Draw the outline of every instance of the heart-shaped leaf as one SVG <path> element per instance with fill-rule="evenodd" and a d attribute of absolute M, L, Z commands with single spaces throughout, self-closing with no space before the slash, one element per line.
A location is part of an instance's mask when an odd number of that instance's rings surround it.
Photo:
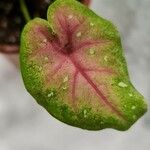
<path fill-rule="evenodd" d="M 95 14 L 85 6 L 74 0 L 57 0 L 48 8 L 48 21 L 38 18 L 35 19 L 29 22 L 25 27 L 22 34 L 20 58 L 22 74 L 25 85 L 30 94 L 36 99 L 38 103 L 44 107 L 48 112 L 56 118 L 70 125 L 90 130 L 98 130 L 106 128 L 114 128 L 120 130 L 126 130 L 140 117 L 144 114 L 147 108 L 143 100 L 143 96 L 134 88 L 129 79 L 126 63 L 124 58 L 119 34 L 115 27 L 108 21 L 100 17 Z"/>

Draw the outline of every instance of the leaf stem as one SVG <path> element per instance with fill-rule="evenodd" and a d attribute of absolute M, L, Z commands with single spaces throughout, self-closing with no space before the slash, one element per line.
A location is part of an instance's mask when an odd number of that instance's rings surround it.
<path fill-rule="evenodd" d="M 31 18 L 26 4 L 24 0 L 20 0 L 20 7 L 24 17 L 26 21 L 27 22 L 31 20 Z"/>

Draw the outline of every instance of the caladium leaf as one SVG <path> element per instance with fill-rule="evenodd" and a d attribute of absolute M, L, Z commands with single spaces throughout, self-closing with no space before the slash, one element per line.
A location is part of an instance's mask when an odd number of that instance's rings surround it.
<path fill-rule="evenodd" d="M 126 130 L 140 117 L 145 113 L 147 108 L 143 97 L 133 86 L 130 81 L 128 74 L 126 62 L 124 57 L 119 34 L 115 27 L 108 21 L 98 16 L 85 6 L 74 0 L 57 0 L 48 8 L 48 21 L 38 18 L 31 21 L 26 25 L 22 33 L 20 58 L 22 75 L 26 87 L 28 91 L 37 101 L 41 105 L 54 117 L 70 125 L 90 130 L 98 130 L 106 128 L 112 128 L 120 130 Z"/>

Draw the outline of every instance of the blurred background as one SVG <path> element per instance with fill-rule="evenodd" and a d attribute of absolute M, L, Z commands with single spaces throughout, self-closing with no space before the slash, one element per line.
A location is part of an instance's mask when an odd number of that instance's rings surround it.
<path fill-rule="evenodd" d="M 93 132 L 79 129 L 64 124 L 50 116 L 45 109 L 38 105 L 32 97 L 27 92 L 24 87 L 18 67 L 8 59 L 9 55 L 0 54 L 0 150 L 101 150 L 150 150 L 150 111 L 126 132 L 121 132 L 111 129 L 107 129 L 100 131 Z M 150 0 L 93 0 L 90 6 L 97 14 L 112 21 L 118 28 L 122 37 L 122 42 L 125 52 L 126 58 L 128 63 L 128 67 L 131 79 L 136 88 L 144 95 L 147 100 L 147 103 L 150 103 L 150 48 Z"/>

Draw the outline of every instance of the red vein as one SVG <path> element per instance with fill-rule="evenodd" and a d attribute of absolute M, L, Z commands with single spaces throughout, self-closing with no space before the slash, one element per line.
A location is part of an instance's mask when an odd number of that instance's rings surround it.
<path fill-rule="evenodd" d="M 83 48 L 88 48 L 90 46 L 94 46 L 94 47 L 100 44 L 107 43 L 103 41 L 85 41 L 83 42 L 77 46 L 76 45 L 75 51 L 77 51 Z"/>
<path fill-rule="evenodd" d="M 113 105 L 102 92 L 100 88 L 94 83 L 90 77 L 86 72 L 89 71 L 97 71 L 93 69 L 84 69 L 75 59 L 72 54 L 69 55 L 66 56 L 71 60 L 71 61 L 77 70 L 76 71 L 73 77 L 72 88 L 72 97 L 73 101 L 75 101 L 76 95 L 75 91 L 76 87 L 76 82 L 78 73 L 80 73 L 85 79 L 88 83 L 93 89 L 103 103 L 104 104 L 112 111 L 118 116 L 124 120 L 125 122 L 126 120 L 125 118 L 120 111 L 116 109 Z M 75 48 L 72 44 L 72 36 L 75 31 L 78 27 L 79 26 L 75 25 L 74 28 L 70 29 L 70 27 L 65 17 L 61 14 L 57 15 L 58 22 L 60 26 L 67 38 L 67 43 L 69 46 L 68 48 L 75 50 L 79 50 L 83 48 L 89 47 L 96 46 L 100 44 L 106 43 L 108 41 L 93 41 L 88 40 L 83 42 L 79 44 Z M 50 40 L 52 46 L 57 52 L 65 49 L 67 47 L 64 47 L 59 49 L 60 45 L 57 41 Z M 51 76 L 53 76 L 58 73 L 58 72 L 62 67 L 65 61 L 66 60 L 62 60 L 54 69 L 54 71 Z M 96 70 L 102 72 L 112 73 L 111 71 L 104 69 L 100 70 Z"/>
<path fill-rule="evenodd" d="M 84 26 L 85 21 L 81 21 L 79 22 L 73 27 L 71 31 L 73 35 L 83 24 Z"/>
<path fill-rule="evenodd" d="M 62 30 L 64 30 L 64 31 L 67 36 L 68 39 L 69 36 L 68 30 L 69 32 L 68 28 L 67 30 L 68 24 L 66 21 L 66 17 L 65 19 L 64 16 L 61 14 L 58 14 L 57 17 L 59 24 L 60 25 Z"/>
<path fill-rule="evenodd" d="M 57 74 L 60 69 L 61 69 L 64 64 L 66 60 L 65 59 L 61 61 L 54 69 L 53 73 L 51 75 L 52 77 Z"/>
<path fill-rule="evenodd" d="M 54 70 L 51 74 L 51 72 L 49 73 L 47 73 L 48 78 L 46 78 L 46 82 L 47 86 L 50 82 L 51 79 L 52 81 L 52 79 L 60 70 L 63 66 L 66 60 L 64 60 L 66 59 L 62 60 L 59 64 L 55 66 Z M 50 79 L 50 77 L 51 77 L 51 78 Z"/>
<path fill-rule="evenodd" d="M 44 53 L 45 52 L 46 53 L 47 51 L 48 53 L 50 49 L 57 55 L 61 53 L 59 52 L 63 49 L 59 47 L 58 43 L 57 43 L 54 41 L 49 42 L 49 40 L 46 44 L 45 42 L 45 45 L 42 47 L 38 49 L 33 53 L 32 54 L 30 57 L 33 58 L 31 57 L 36 57 L 36 56 Z"/>
<path fill-rule="evenodd" d="M 91 86 L 95 91 L 100 98 L 100 101 L 101 99 L 103 103 L 107 106 L 121 118 L 126 121 L 126 120 L 120 111 L 119 111 L 110 103 L 106 97 L 97 86 L 86 73 L 80 64 L 78 64 L 75 60 L 73 56 L 71 56 L 70 59 L 74 65 L 75 67 L 78 71 L 86 80 Z"/>
<path fill-rule="evenodd" d="M 87 69 L 89 68 L 83 70 L 87 71 L 85 72 L 90 71 L 88 72 L 93 71 L 94 71 L 102 73 L 115 74 L 116 74 L 114 70 L 113 72 L 113 70 L 104 68 L 100 69 L 95 68 L 93 69 Z"/>
<path fill-rule="evenodd" d="M 82 24 L 86 21 L 79 22 L 75 24 L 74 25 L 70 30 L 70 25 L 66 19 L 66 17 L 65 17 L 61 15 L 62 16 L 58 15 L 57 16 L 58 22 L 61 27 L 64 31 L 66 35 L 67 39 L 67 42 L 71 44 L 69 45 L 72 45 L 74 48 L 74 45 L 72 41 L 73 35 L 78 29 L 81 25 L 84 25 Z M 62 17 L 63 21 L 61 19 Z"/>
<path fill-rule="evenodd" d="M 71 28 L 71 31 L 73 35 L 81 24 L 77 23 L 78 24 L 74 25 L 75 26 Z"/>

